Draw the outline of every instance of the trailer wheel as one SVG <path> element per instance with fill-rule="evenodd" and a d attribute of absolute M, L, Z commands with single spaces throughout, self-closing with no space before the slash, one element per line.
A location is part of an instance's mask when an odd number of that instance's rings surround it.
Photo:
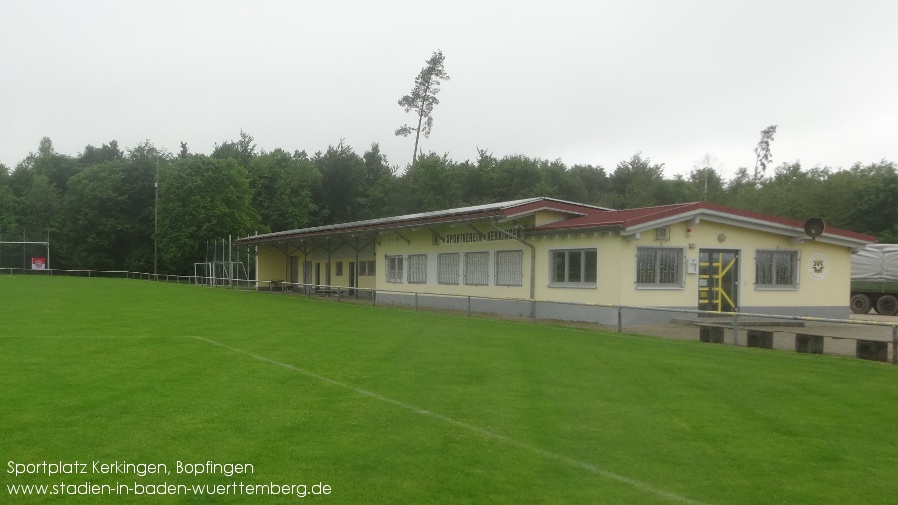
<path fill-rule="evenodd" d="M 883 295 L 876 302 L 876 309 L 879 314 L 891 316 L 898 314 L 898 298 L 892 295 Z"/>
<path fill-rule="evenodd" d="M 867 295 L 863 294 L 856 294 L 851 297 L 850 302 L 850 308 L 852 313 L 859 314 L 868 314 L 872 307 L 872 303 L 870 299 Z"/>

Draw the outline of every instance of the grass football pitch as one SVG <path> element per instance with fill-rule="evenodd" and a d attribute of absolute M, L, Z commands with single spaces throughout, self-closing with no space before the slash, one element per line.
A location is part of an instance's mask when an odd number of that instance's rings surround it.
<path fill-rule="evenodd" d="M 0 275 L 0 503 L 74 503 L 563 504 L 610 503 L 633 504 L 893 504 L 898 494 L 898 367 L 861 360 L 705 344 L 531 323 L 456 316 L 269 294 L 134 280 Z"/>

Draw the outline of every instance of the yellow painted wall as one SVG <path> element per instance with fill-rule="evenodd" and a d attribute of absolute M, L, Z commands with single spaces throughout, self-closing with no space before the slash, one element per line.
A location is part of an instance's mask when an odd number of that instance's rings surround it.
<path fill-rule="evenodd" d="M 320 284 L 326 284 L 326 266 L 328 262 L 327 253 L 320 250 L 314 250 L 311 254 L 306 255 L 299 251 L 292 249 L 289 257 L 282 250 L 271 246 L 261 245 L 258 249 L 257 262 L 259 286 L 265 288 L 269 287 L 267 281 L 274 280 L 284 282 L 290 282 L 292 278 L 292 263 L 291 256 L 296 257 L 298 266 L 297 279 L 301 284 L 304 280 L 304 261 L 310 262 L 312 270 L 309 276 L 312 283 L 316 282 L 314 273 L 316 265 L 320 265 Z M 356 263 L 356 252 L 348 247 L 343 247 L 331 253 L 330 263 L 331 273 L 330 286 L 350 287 L 350 262 Z M 358 288 L 375 289 L 376 276 L 359 275 L 358 280 Z M 359 252 L 358 262 L 374 261 L 373 250 L 368 247 L 366 251 Z M 339 262 L 343 262 L 341 275 L 337 275 L 337 266 Z"/>
<path fill-rule="evenodd" d="M 686 273 L 686 263 L 692 258 L 697 259 L 702 248 L 736 250 L 740 253 L 738 300 L 739 307 L 847 307 L 850 279 L 850 251 L 846 248 L 810 240 L 793 244 L 787 237 L 704 220 L 697 224 L 683 222 L 669 226 L 669 240 L 657 240 L 654 230 L 643 231 L 635 241 L 610 232 L 562 233 L 551 236 L 532 236 L 525 239 L 535 247 L 535 296 L 537 300 L 596 304 L 698 308 L 699 275 Z M 530 297 L 531 249 L 518 241 L 496 233 L 487 220 L 471 226 L 466 224 L 437 226 L 380 233 L 377 238 L 378 245 L 358 253 L 359 262 L 376 260 L 376 276 L 360 276 L 358 287 L 392 291 L 526 299 Z M 684 250 L 683 286 L 675 288 L 636 288 L 636 249 L 641 246 L 672 247 Z M 755 287 L 755 252 L 759 249 L 795 250 L 799 253 L 799 281 L 797 289 L 770 290 Z M 565 249 L 595 249 L 597 253 L 597 281 L 594 286 L 556 287 L 550 281 L 551 251 Z M 522 286 L 495 286 L 495 251 L 522 251 Z M 259 280 L 289 280 L 289 258 L 272 247 L 260 246 L 258 260 Z M 464 253 L 489 251 L 489 285 L 466 285 L 464 281 Z M 349 262 L 356 262 L 356 252 L 347 246 L 330 253 L 331 285 L 349 286 Z M 459 284 L 442 284 L 438 282 L 438 257 L 439 253 L 459 253 Z M 408 256 L 412 254 L 427 254 L 427 283 L 408 283 Z M 387 283 L 386 256 L 403 256 L 403 282 Z M 319 248 L 306 258 L 314 264 L 320 264 L 320 283 L 326 283 L 325 266 L 328 254 Z M 814 255 L 824 258 L 828 269 L 825 275 L 812 275 L 809 269 Z M 336 274 L 336 262 L 343 262 L 343 275 Z M 299 258 L 300 270 L 306 257 L 294 252 Z M 503 223 L 500 228 L 511 229 L 514 223 Z M 535 217 L 528 222 L 518 221 L 526 226 L 533 226 Z M 538 219 L 552 219 L 550 212 Z"/>
<path fill-rule="evenodd" d="M 534 213 L 533 217 L 527 218 L 536 226 L 540 226 L 558 221 L 570 217 L 570 214 L 549 210 L 542 210 Z"/>
<path fill-rule="evenodd" d="M 285 254 L 273 247 L 267 246 L 259 246 L 257 258 L 257 279 L 260 281 L 268 281 L 272 280 L 283 281 L 287 280 L 286 276 L 287 270 L 285 267 Z M 267 283 L 262 285 L 267 288 Z"/>
<path fill-rule="evenodd" d="M 373 250 L 359 251 L 358 256 L 354 249 L 344 247 L 332 252 L 329 259 L 326 252 L 316 251 L 308 257 L 312 267 L 312 272 L 309 278 L 312 283 L 341 287 L 349 287 L 352 283 L 350 275 L 350 263 L 355 264 L 355 268 L 359 269 L 359 264 L 368 261 L 374 261 Z M 357 287 L 367 289 L 374 289 L 376 285 L 375 276 L 358 275 L 358 283 Z M 327 272 L 328 262 L 330 266 L 330 279 L 327 278 Z M 320 272 L 320 278 L 316 278 L 315 271 Z"/>
<path fill-rule="evenodd" d="M 351 255 L 340 255 L 332 254 L 330 261 L 330 280 L 327 279 L 327 272 L 328 258 L 310 258 L 312 273 L 309 278 L 313 284 L 317 282 L 321 285 L 326 285 L 338 287 L 348 287 L 351 285 L 350 270 L 350 263 L 356 263 L 356 258 L 354 250 Z M 358 283 L 357 287 L 367 289 L 376 289 L 376 275 L 358 275 Z M 366 255 L 359 255 L 358 259 L 358 263 L 375 260 L 374 256 Z M 316 270 L 320 272 L 320 278 L 316 280 L 315 275 Z M 341 269 L 338 275 L 338 264 L 342 263 Z M 300 264 L 302 264 L 302 257 L 300 257 Z M 300 280 L 302 283 L 302 276 Z"/>
<path fill-rule="evenodd" d="M 378 240 L 380 245 L 377 249 L 377 281 L 378 289 L 394 291 L 480 296 L 502 298 L 518 298 L 529 299 L 530 249 L 516 240 L 496 233 L 489 223 L 485 221 L 473 227 L 466 225 L 431 227 L 443 238 L 435 240 L 431 229 L 401 230 L 401 239 L 396 233 L 388 232 L 380 234 Z M 495 251 L 522 251 L 522 271 L 523 277 L 521 286 L 495 286 Z M 464 278 L 464 253 L 489 251 L 489 285 L 466 285 Z M 459 284 L 438 284 L 438 257 L 439 253 L 459 253 Z M 427 282 L 423 284 L 411 284 L 407 282 L 408 274 L 408 254 L 427 254 Z M 387 283 L 387 273 L 386 256 L 400 255 L 404 257 L 403 279 L 401 283 Z M 467 241 L 480 233 L 498 240 L 474 241 Z M 510 229 L 511 225 L 507 223 L 499 226 L 503 229 Z"/>
<path fill-rule="evenodd" d="M 738 303 L 739 307 L 826 306 L 847 306 L 850 281 L 850 251 L 846 248 L 809 240 L 793 244 L 788 237 L 706 221 L 695 224 L 680 223 L 670 226 L 670 240 L 656 240 L 654 231 L 643 232 L 638 240 L 621 239 L 620 262 L 621 304 L 680 307 L 697 307 L 699 280 L 697 274 L 685 274 L 683 289 L 653 289 L 636 287 L 636 248 L 642 246 L 679 247 L 685 251 L 685 261 L 699 257 L 700 249 L 719 249 L 739 251 L 739 272 Z M 757 250 L 775 250 L 798 251 L 798 289 L 768 289 L 755 287 L 755 258 Z M 809 270 L 811 259 L 816 254 L 822 254 L 829 266 L 828 273 L 820 278 L 811 275 Z M 723 234 L 723 242 L 717 239 Z"/>
<path fill-rule="evenodd" d="M 579 303 L 616 304 L 620 285 L 617 273 L 619 269 L 618 244 L 619 238 L 607 233 L 590 233 L 565 233 L 554 235 L 531 237 L 527 239 L 536 246 L 535 299 L 545 301 L 557 301 Z M 571 286 L 555 287 L 551 281 L 551 257 L 553 252 L 569 249 L 595 249 L 597 253 L 597 277 L 595 285 L 570 287 Z"/>

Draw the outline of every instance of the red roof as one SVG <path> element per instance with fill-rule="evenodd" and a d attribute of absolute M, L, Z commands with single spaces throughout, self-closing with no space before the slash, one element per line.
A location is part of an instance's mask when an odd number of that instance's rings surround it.
<path fill-rule="evenodd" d="M 706 202 L 691 202 L 661 206 L 599 212 L 556 222 L 537 227 L 533 231 L 550 231 L 604 228 L 627 230 L 651 223 L 679 218 L 687 219 L 694 216 L 729 218 L 739 221 L 775 225 L 803 230 L 804 222 L 751 211 L 731 208 L 722 205 Z M 824 233 L 854 240 L 869 242 L 876 242 L 876 237 L 861 233 L 835 228 L 827 227 Z"/>

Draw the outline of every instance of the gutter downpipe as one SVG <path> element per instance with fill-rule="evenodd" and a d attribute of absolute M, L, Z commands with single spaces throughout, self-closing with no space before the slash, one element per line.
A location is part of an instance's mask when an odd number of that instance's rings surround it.
<path fill-rule="evenodd" d="M 498 227 L 494 219 L 490 219 L 489 222 L 491 227 L 502 234 L 519 242 L 526 246 L 530 249 L 530 283 L 529 288 L 530 293 L 529 297 L 530 299 L 531 319 L 535 319 L 535 246 L 527 242 L 522 238 L 514 235 Z"/>

